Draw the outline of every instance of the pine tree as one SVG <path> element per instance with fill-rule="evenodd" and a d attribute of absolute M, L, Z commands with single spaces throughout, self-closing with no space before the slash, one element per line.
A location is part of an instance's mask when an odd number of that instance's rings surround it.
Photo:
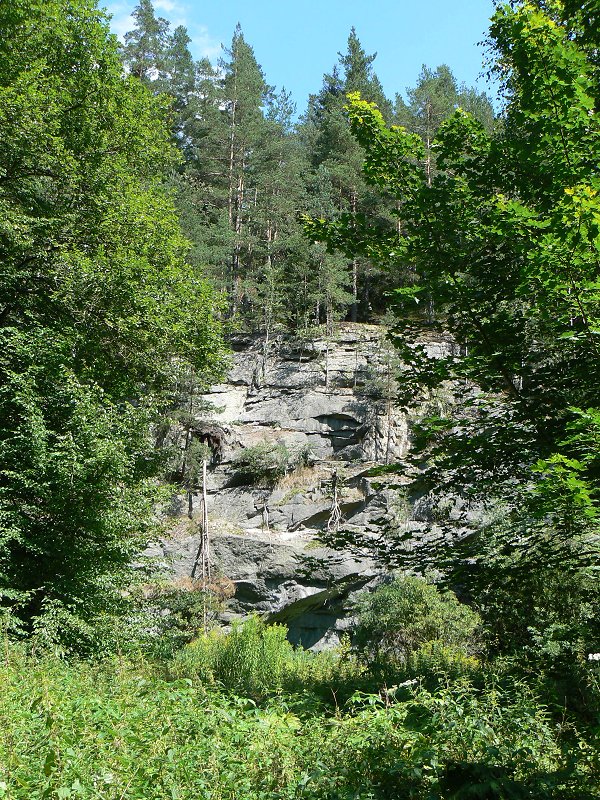
<path fill-rule="evenodd" d="M 290 95 L 284 90 L 277 94 L 273 93 L 268 102 L 262 145 L 255 153 L 252 162 L 252 173 L 255 184 L 255 201 L 249 221 L 254 238 L 254 246 L 248 262 L 245 294 L 253 309 L 252 314 L 267 338 L 274 327 L 286 317 L 284 287 L 287 267 L 297 250 L 302 237 L 297 217 L 303 191 L 303 166 L 300 152 L 292 132 L 292 117 L 296 109 Z"/>
<path fill-rule="evenodd" d="M 405 102 L 400 94 L 396 95 L 394 122 L 419 135 L 425 147 L 424 166 L 430 186 L 435 170 L 435 158 L 432 145 L 441 124 L 459 107 L 472 114 L 489 130 L 494 126 L 494 112 L 491 102 L 485 93 L 477 91 L 474 87 L 459 86 L 450 68 L 446 65 L 440 65 L 435 70 L 423 65 L 415 87 L 407 89 L 408 103 Z M 386 113 L 382 112 L 385 119 L 389 122 Z"/>
<path fill-rule="evenodd" d="M 359 92 L 365 99 L 376 104 L 385 119 L 391 119 L 392 105 L 385 95 L 379 79 L 373 70 L 372 65 L 378 53 L 367 55 L 361 45 L 354 27 L 352 27 L 348 38 L 346 55 L 339 53 L 339 62 L 344 72 L 344 83 L 343 88 L 345 94 Z"/>
<path fill-rule="evenodd" d="M 347 215 L 355 219 L 369 211 L 373 218 L 384 212 L 384 206 L 368 187 L 362 172 L 364 153 L 351 134 L 344 108 L 348 91 L 360 91 L 362 96 L 380 106 L 384 114 L 391 116 L 391 105 L 384 96 L 381 85 L 372 68 L 375 55 L 367 55 L 361 45 L 353 27 L 348 38 L 348 52 L 339 55 L 339 66 L 334 67 L 332 73 L 324 76 L 323 86 L 319 94 L 311 96 L 303 132 L 313 165 L 313 204 L 309 209 L 311 213 L 329 217 Z M 346 283 L 351 293 L 349 316 L 352 321 L 368 318 L 378 299 L 373 284 L 378 277 L 367 259 L 354 257 L 348 266 L 348 280 L 338 287 L 343 291 Z M 332 261 L 332 274 L 339 274 Z"/>
<path fill-rule="evenodd" d="M 164 77 L 165 54 L 168 43 L 169 22 L 161 17 L 156 17 L 151 0 L 141 0 L 132 13 L 136 25 L 134 30 L 125 34 L 125 43 L 121 49 L 122 58 L 130 74 L 149 84 Z"/>
<path fill-rule="evenodd" d="M 186 161 L 184 172 L 177 180 L 179 202 L 184 228 L 193 242 L 193 260 L 199 264 L 206 264 L 218 288 L 226 299 L 229 317 L 246 316 L 251 306 L 247 280 L 255 247 L 255 232 L 251 221 L 259 202 L 257 161 L 269 135 L 269 128 L 263 112 L 270 93 L 262 71 L 238 24 L 229 48 L 215 70 L 206 60 L 197 64 L 195 89 L 188 101 L 180 142 Z"/>
<path fill-rule="evenodd" d="M 175 179 L 177 202 L 184 231 L 192 243 L 191 258 L 193 264 L 199 269 L 206 268 L 217 290 L 226 300 L 228 289 L 227 281 L 233 237 L 228 218 L 228 186 L 227 151 L 229 140 L 224 99 L 219 71 L 205 59 L 196 64 L 196 77 L 195 90 L 183 114 L 182 134 L 177 141 L 184 155 L 183 170 Z"/>
<path fill-rule="evenodd" d="M 181 115 L 188 107 L 196 89 L 196 67 L 189 48 L 191 41 L 187 29 L 183 26 L 177 26 L 167 41 L 162 62 L 165 74 L 164 79 L 164 88 L 174 99 L 174 108 Z"/>
<path fill-rule="evenodd" d="M 233 317 L 242 310 L 244 295 L 245 261 L 252 246 L 249 235 L 249 219 L 258 202 L 257 176 L 253 171 L 252 156 L 263 146 L 267 131 L 263 110 L 269 91 L 262 71 L 256 60 L 252 49 L 246 42 L 238 23 L 230 48 L 225 54 L 229 57 L 220 61 L 223 72 L 223 94 L 226 110 L 225 121 L 227 128 L 227 205 L 228 221 L 234 237 L 229 272 L 228 286 L 231 302 L 231 310 Z"/>

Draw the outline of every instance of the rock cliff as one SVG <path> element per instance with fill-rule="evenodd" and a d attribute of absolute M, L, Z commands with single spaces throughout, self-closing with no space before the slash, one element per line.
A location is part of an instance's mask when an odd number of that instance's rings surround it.
<path fill-rule="evenodd" d="M 238 337 L 232 341 L 233 356 L 227 382 L 213 387 L 197 410 L 197 432 L 218 440 L 218 450 L 208 470 L 207 483 L 211 560 L 215 569 L 232 580 L 236 589 L 224 619 L 257 611 L 288 625 L 292 641 L 319 648 L 336 642 L 347 627 L 352 597 L 357 591 L 381 578 L 381 569 L 368 558 L 324 547 L 320 540 L 327 529 L 340 524 L 349 535 L 377 536 L 385 526 L 403 526 L 406 531 L 423 527 L 407 509 L 395 475 L 393 488 L 385 479 L 372 480 L 368 475 L 376 465 L 403 461 L 410 446 L 411 419 L 395 406 L 397 362 L 383 327 L 342 323 L 331 336 L 306 342 L 280 336 L 267 343 L 256 337 Z M 199 500 L 195 499 L 191 524 L 183 525 L 184 502 L 174 503 L 172 532 L 148 552 L 165 560 L 178 575 L 191 574 L 199 543 L 194 517 Z M 235 465 L 240 453 L 268 443 L 290 454 L 303 453 L 302 464 L 274 481 L 253 481 L 240 474 Z M 423 341 L 432 355 L 444 355 L 450 346 L 446 341 Z M 211 412 L 200 412 L 207 400 L 213 406 Z"/>

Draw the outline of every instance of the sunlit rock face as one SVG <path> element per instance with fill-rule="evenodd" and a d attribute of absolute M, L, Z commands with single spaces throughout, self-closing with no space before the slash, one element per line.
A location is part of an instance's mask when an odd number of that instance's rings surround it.
<path fill-rule="evenodd" d="M 428 524 L 413 520 L 400 491 L 402 476 L 372 478 L 373 467 L 404 461 L 410 446 L 411 418 L 394 404 L 399 363 L 383 327 L 342 323 L 330 337 L 304 342 L 287 337 L 274 338 L 267 344 L 259 337 L 237 337 L 232 343 L 232 362 L 226 383 L 214 386 L 204 398 L 213 408 L 197 413 L 198 430 L 218 431 L 220 451 L 209 466 L 207 480 L 211 559 L 214 569 L 235 582 L 235 596 L 230 600 L 224 620 L 256 611 L 289 625 L 291 640 L 313 648 L 334 645 L 349 625 L 348 609 L 356 592 L 381 580 L 384 571 L 353 545 L 353 540 L 378 537 L 385 528 L 421 529 Z M 190 574 L 199 545 L 195 516 L 200 498 L 194 498 L 193 519 L 185 525 L 180 524 L 188 509 L 182 498 L 175 498 L 171 510 L 174 534 L 155 545 L 151 551 L 179 575 Z M 238 474 L 235 462 L 241 451 L 266 442 L 286 447 L 291 456 L 304 451 L 307 462 L 274 482 L 254 482 Z M 332 523 L 334 474 L 337 481 L 338 511 L 350 546 L 332 551 L 321 543 Z M 432 356 L 446 356 L 453 346 L 442 340 L 422 341 Z"/>
<path fill-rule="evenodd" d="M 242 446 L 260 439 L 270 439 L 293 445 L 308 445 L 318 459 L 377 461 L 389 451 L 388 458 L 403 458 L 408 445 L 406 420 L 403 414 L 387 408 L 382 396 L 393 387 L 393 351 L 381 327 L 367 325 L 346 325 L 339 328 L 330 340 L 320 339 L 303 343 L 284 338 L 273 340 L 266 349 L 259 338 L 240 338 L 234 342 L 233 365 L 226 384 L 213 387 L 207 398 L 219 409 L 213 418 L 231 428 L 233 436 L 238 435 Z"/>

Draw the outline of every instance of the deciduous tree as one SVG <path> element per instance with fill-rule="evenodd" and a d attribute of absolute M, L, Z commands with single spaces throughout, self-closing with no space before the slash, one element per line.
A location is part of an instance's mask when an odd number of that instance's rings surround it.
<path fill-rule="evenodd" d="M 219 337 L 206 284 L 186 263 L 187 245 L 181 234 L 172 202 L 164 190 L 163 174 L 178 162 L 165 121 L 166 107 L 133 75 L 124 78 L 115 40 L 93 0 L 22 0 L 0 6 L 0 25 L 5 33 L 0 44 L 0 245 L 3 268 L 0 307 L 0 590 L 3 606 L 11 608 L 29 628 L 49 610 L 54 612 L 66 640 L 90 643 L 98 615 L 116 607 L 131 573 L 131 560 L 150 522 L 150 482 L 158 466 L 149 426 L 177 363 L 186 362 L 202 373 L 219 361 Z"/>
<path fill-rule="evenodd" d="M 472 545 L 465 562 L 454 550 L 444 564 L 477 592 L 482 591 L 471 567 L 485 552 L 484 540 L 493 527 L 501 552 L 509 556 L 502 569 L 486 571 L 488 591 L 512 582 L 511 603 L 502 610 L 516 632 L 512 642 L 504 638 L 502 647 L 548 644 L 548 651 L 561 652 L 561 641 L 584 655 L 585 648 L 598 648 L 600 632 L 589 610 L 599 602 L 591 578 L 597 559 L 599 457 L 593 444 L 598 438 L 600 367 L 597 338 L 600 330 L 600 212 L 597 167 L 600 156 L 596 50 L 589 46 L 589 12 L 571 13 L 566 3 L 517 2 L 498 8 L 492 20 L 491 36 L 506 100 L 503 124 L 490 134 L 475 117 L 460 109 L 442 124 L 431 148 L 437 153 L 437 175 L 428 173 L 422 139 L 402 129 L 390 129 L 374 106 L 354 95 L 348 106 L 354 132 L 367 153 L 365 172 L 367 180 L 399 200 L 402 234 L 379 236 L 369 229 L 314 220 L 308 227 L 311 238 L 322 236 L 333 246 L 402 268 L 408 262 L 415 271 L 415 284 L 398 288 L 398 342 L 406 367 L 400 383 L 406 388 L 405 402 L 421 397 L 448 381 L 466 381 L 466 402 L 453 418 L 431 420 L 420 457 L 429 461 L 420 484 L 498 511 L 466 541 Z M 416 312 L 420 299 L 435 297 L 440 314 L 428 324 L 460 344 L 463 355 L 431 360 L 423 348 L 414 346 Z M 565 594 L 577 591 L 579 612 L 549 588 L 563 585 Z M 530 575 L 525 592 L 519 588 L 519 574 Z M 449 553 L 446 540 L 435 557 Z M 465 519 L 453 515 L 464 533 Z"/>

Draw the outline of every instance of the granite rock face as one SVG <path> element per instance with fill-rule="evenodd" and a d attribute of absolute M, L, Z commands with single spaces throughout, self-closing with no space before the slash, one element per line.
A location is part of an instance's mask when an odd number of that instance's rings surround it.
<path fill-rule="evenodd" d="M 406 508 L 397 484 L 403 480 L 395 474 L 393 489 L 383 478 L 373 482 L 368 473 L 374 466 L 403 461 L 410 446 L 410 418 L 393 404 L 397 363 L 383 327 L 342 323 L 330 338 L 303 343 L 287 338 L 276 338 L 266 345 L 260 338 L 240 337 L 233 342 L 232 362 L 227 382 L 213 387 L 203 400 L 212 403 L 214 411 L 198 415 L 198 430 L 218 431 L 219 453 L 209 466 L 207 483 L 211 557 L 214 569 L 234 581 L 235 591 L 224 620 L 256 611 L 288 625 L 292 641 L 316 648 L 336 643 L 348 625 L 354 593 L 381 580 L 381 571 L 369 558 L 324 548 L 319 539 L 332 523 L 334 479 L 344 530 L 376 536 L 385 525 L 425 528 L 429 523 L 414 520 Z M 291 454 L 302 449 L 310 454 L 307 464 L 287 474 L 274 485 L 252 485 L 236 475 L 235 457 L 244 449 L 266 442 L 285 446 Z M 190 575 L 199 543 L 193 517 L 184 534 L 165 538 L 151 549 L 178 575 Z M 172 509 L 173 529 L 182 529 L 184 498 L 175 498 Z M 452 345 L 443 341 L 427 341 L 423 343 L 433 356 L 447 355 Z M 200 499 L 194 498 L 194 515 Z"/>

